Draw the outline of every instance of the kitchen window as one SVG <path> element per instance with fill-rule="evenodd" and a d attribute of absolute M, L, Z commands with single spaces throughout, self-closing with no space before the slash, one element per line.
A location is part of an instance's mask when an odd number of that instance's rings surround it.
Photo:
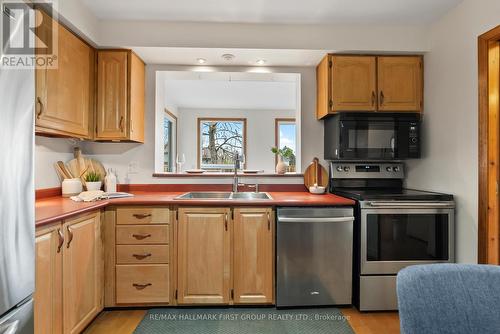
<path fill-rule="evenodd" d="M 198 118 L 198 168 L 205 170 L 226 172 L 231 171 L 234 167 L 234 158 L 236 154 L 245 155 L 246 151 L 246 118 Z"/>
<path fill-rule="evenodd" d="M 296 147 L 296 123 L 295 118 L 276 118 L 275 121 L 275 145 L 280 149 L 288 149 L 285 154 L 286 154 L 283 158 L 288 165 L 287 172 L 296 172 L 296 154 L 297 156 Z"/>

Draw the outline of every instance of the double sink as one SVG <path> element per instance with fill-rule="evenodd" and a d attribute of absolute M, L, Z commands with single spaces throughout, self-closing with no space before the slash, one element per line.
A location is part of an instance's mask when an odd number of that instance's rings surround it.
<path fill-rule="evenodd" d="M 174 198 L 180 200 L 272 200 L 272 197 L 268 193 L 264 192 L 189 192 Z"/>

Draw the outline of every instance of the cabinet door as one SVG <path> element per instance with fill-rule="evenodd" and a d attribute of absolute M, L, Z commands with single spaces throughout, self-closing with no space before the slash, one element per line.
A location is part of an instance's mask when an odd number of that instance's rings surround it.
<path fill-rule="evenodd" d="M 234 210 L 234 304 L 253 304 L 272 303 L 274 294 L 273 292 L 274 282 L 273 274 L 274 262 L 273 229 L 274 231 L 273 213 L 271 208 L 243 208 Z"/>
<path fill-rule="evenodd" d="M 58 65 L 57 69 L 40 68 L 36 70 L 36 133 L 43 133 L 84 138 L 90 138 L 89 121 L 93 115 L 94 51 L 91 47 L 61 25 L 56 23 L 58 31 Z M 42 12 L 41 17 L 43 21 L 38 29 L 42 35 L 50 33 L 51 26 L 54 22 L 48 15 Z"/>
<path fill-rule="evenodd" d="M 103 267 L 102 244 L 100 230 L 100 214 L 94 214 L 68 221 L 63 225 L 66 241 L 63 252 L 63 320 L 65 334 L 74 333 L 80 333 L 93 319 L 103 309 Z"/>
<path fill-rule="evenodd" d="M 378 89 L 379 105 L 378 109 L 381 111 L 408 111 L 419 112 L 422 108 L 422 80 L 423 82 L 422 59 L 420 56 L 386 56 L 384 57 L 378 57 Z"/>
<path fill-rule="evenodd" d="M 372 56 L 331 56 L 331 109 L 333 112 L 342 111 L 375 111 L 377 106 L 376 95 L 376 58 Z"/>
<path fill-rule="evenodd" d="M 229 304 L 230 286 L 230 210 L 226 208 L 179 208 L 178 237 L 178 304 Z"/>
<path fill-rule="evenodd" d="M 43 334 L 47 333 L 62 334 L 62 247 L 64 241 L 60 223 L 54 227 L 38 231 L 35 241 L 36 249 L 35 274 L 34 312 L 35 334 Z"/>
<path fill-rule="evenodd" d="M 128 122 L 127 118 L 128 112 L 128 51 L 98 51 L 98 68 L 96 130 L 96 139 L 105 140 L 121 140 L 127 138 L 127 130 Z"/>
<path fill-rule="evenodd" d="M 145 65 L 143 62 L 135 53 L 131 52 L 130 63 L 130 140 L 143 143 L 144 141 L 144 120 L 145 98 Z"/>

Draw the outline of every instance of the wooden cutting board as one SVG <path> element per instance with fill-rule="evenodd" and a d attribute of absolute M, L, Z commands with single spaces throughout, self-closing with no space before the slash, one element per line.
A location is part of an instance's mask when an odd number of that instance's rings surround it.
<path fill-rule="evenodd" d="M 106 175 L 106 171 L 102 163 L 96 160 L 88 158 L 84 158 L 79 147 L 75 147 L 74 152 L 74 156 L 75 158 L 71 160 L 66 164 L 68 168 L 71 172 L 71 174 L 77 177 L 85 171 L 82 176 L 82 180 L 88 172 L 92 171 L 97 173 L 101 175 L 101 179 L 103 182 Z"/>
<path fill-rule="evenodd" d="M 319 162 L 319 158 L 314 158 L 310 165 L 306 169 L 304 173 L 304 184 L 307 189 L 315 184 L 319 186 L 327 187 L 329 179 L 327 170 Z"/>

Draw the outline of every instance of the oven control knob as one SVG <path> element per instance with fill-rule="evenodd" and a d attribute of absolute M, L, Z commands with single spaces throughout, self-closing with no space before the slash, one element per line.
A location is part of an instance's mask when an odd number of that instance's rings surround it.
<path fill-rule="evenodd" d="M 400 170 L 401 169 L 397 166 L 394 166 L 393 169 L 394 172 L 399 172 Z"/>
<path fill-rule="evenodd" d="M 337 166 L 336 170 L 339 172 L 342 172 L 343 170 L 342 166 Z"/>
<path fill-rule="evenodd" d="M 392 172 L 393 171 L 392 167 L 388 166 L 387 168 L 386 166 L 386 170 L 389 172 Z"/>
<path fill-rule="evenodd" d="M 350 170 L 350 168 L 351 167 L 348 166 L 344 167 L 344 171 L 347 172 L 351 171 Z"/>

